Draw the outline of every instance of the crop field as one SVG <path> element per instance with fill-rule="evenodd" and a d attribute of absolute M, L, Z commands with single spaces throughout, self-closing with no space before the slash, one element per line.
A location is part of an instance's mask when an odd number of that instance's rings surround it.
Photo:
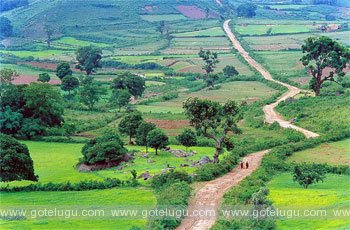
<path fill-rule="evenodd" d="M 309 5 L 269 5 L 269 7 L 276 9 L 280 9 L 284 10 L 289 9 L 301 9 L 306 7 Z"/>
<path fill-rule="evenodd" d="M 62 229 L 67 228 L 84 229 L 91 228 L 92 224 L 95 228 L 102 229 L 108 228 L 111 226 L 118 229 L 128 229 L 132 226 L 144 228 L 147 220 L 141 217 L 133 219 L 131 226 L 130 220 L 111 216 L 111 210 L 124 207 L 150 209 L 154 207 L 156 200 L 151 190 L 144 188 L 119 188 L 115 189 L 98 190 L 84 191 L 54 192 L 30 192 L 8 193 L 1 193 L 1 210 L 10 209 L 14 207 L 20 207 L 27 211 L 26 217 L 24 217 L 9 221 L 0 220 L 2 229 L 36 229 L 40 228 L 49 229 Z M 34 211 L 43 209 L 52 210 L 56 209 L 61 210 L 79 210 L 79 216 L 75 217 L 73 213 L 69 214 L 65 212 L 67 217 L 63 220 L 56 217 L 43 217 L 39 216 L 39 212 Z M 89 210 L 91 216 L 83 217 L 83 210 Z M 117 202 L 118 206 L 115 205 Z"/>
<path fill-rule="evenodd" d="M 287 158 L 289 162 L 309 162 L 325 163 L 333 165 L 350 165 L 350 139 L 342 141 L 322 144 L 315 148 L 302 151 L 294 153 L 291 157 Z"/>
<path fill-rule="evenodd" d="M 350 176 L 346 175 L 341 175 L 327 174 L 325 181 L 311 186 L 307 189 L 302 188 L 298 183 L 292 181 L 292 176 L 287 173 L 276 176 L 268 185 L 271 194 L 267 197 L 274 203 L 272 204 L 275 208 L 284 209 L 299 209 L 302 216 L 305 210 L 325 210 L 330 213 L 336 208 L 336 210 L 347 209 L 349 205 L 348 194 Z M 294 219 L 283 218 L 277 220 L 277 229 L 310 229 L 314 228 L 333 229 L 345 229 L 349 226 L 350 221 L 342 217 L 328 217 L 327 219 L 319 217 L 305 217 L 301 217 Z"/>
<path fill-rule="evenodd" d="M 270 88 L 259 82 L 250 82 L 239 81 L 237 82 L 233 82 L 222 84 L 221 88 L 217 90 L 211 90 L 205 89 L 197 92 L 191 93 L 183 93 L 177 98 L 169 101 L 152 103 L 148 105 L 138 105 L 137 108 L 141 111 L 145 113 L 155 111 L 161 112 L 182 113 L 182 102 L 186 100 L 189 97 L 195 97 L 204 98 L 220 102 L 224 102 L 230 99 L 238 101 L 245 101 L 251 102 L 267 98 L 272 95 L 276 92 L 274 89 Z"/>
<path fill-rule="evenodd" d="M 181 14 L 165 14 L 163 15 L 141 15 L 141 17 L 142 19 L 150 22 L 166 21 L 170 21 L 183 20 L 187 18 Z"/>
<path fill-rule="evenodd" d="M 262 35 L 266 34 L 269 29 L 271 28 L 271 34 L 285 34 L 300 33 L 304 33 L 316 30 L 317 26 L 315 25 L 297 25 L 293 24 L 295 25 L 240 25 L 235 27 L 235 30 L 242 35 L 250 35 L 248 36 L 255 35 Z"/>
<path fill-rule="evenodd" d="M 205 36 L 214 37 L 218 36 L 223 37 L 225 36 L 225 34 L 221 27 L 213 27 L 208 29 L 195 31 L 191 32 L 178 33 L 172 34 L 176 37 L 203 37 Z"/>

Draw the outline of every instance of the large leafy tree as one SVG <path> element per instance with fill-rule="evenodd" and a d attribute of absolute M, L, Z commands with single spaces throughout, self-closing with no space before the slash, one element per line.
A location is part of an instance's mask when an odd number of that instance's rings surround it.
<path fill-rule="evenodd" d="M 230 65 L 226 65 L 228 66 L 225 66 L 223 70 L 223 74 L 227 77 L 232 77 L 238 75 L 239 73 L 234 66 Z"/>
<path fill-rule="evenodd" d="M 236 124 L 239 119 L 239 108 L 234 101 L 229 101 L 222 105 L 220 103 L 212 101 L 205 99 L 204 100 L 197 98 L 189 98 L 184 102 L 183 107 L 191 125 L 196 129 L 197 133 L 202 135 L 215 141 L 215 146 L 216 150 L 213 158 L 215 163 L 219 162 L 219 156 L 223 151 L 224 146 L 225 147 L 231 150 L 232 146 L 228 138 L 228 132 L 237 133 L 241 133 Z"/>
<path fill-rule="evenodd" d="M 102 163 L 110 163 L 123 160 L 124 157 L 127 153 L 127 149 L 125 148 L 123 143 L 119 136 L 112 134 L 104 135 L 104 136 L 93 139 L 86 143 L 82 149 L 83 158 L 84 162 L 89 164 Z"/>
<path fill-rule="evenodd" d="M 78 49 L 76 53 L 76 59 L 78 63 L 76 67 L 82 71 L 85 71 L 87 75 L 89 75 L 94 72 L 96 68 L 100 68 L 101 66 L 100 61 L 102 58 L 102 50 L 99 48 L 92 46 L 86 46 Z"/>
<path fill-rule="evenodd" d="M 71 76 L 67 76 L 63 78 L 62 81 L 61 85 L 61 89 L 65 91 L 68 91 L 69 95 L 71 95 L 71 91 L 76 90 L 74 89 L 78 88 L 79 84 L 79 80 L 75 77 Z"/>
<path fill-rule="evenodd" d="M 139 112 L 137 111 L 133 111 L 135 112 L 132 112 L 123 117 L 119 124 L 118 128 L 120 132 L 129 136 L 129 143 L 132 144 L 132 138 L 135 137 L 135 136 L 140 125 L 143 121 L 142 114 Z"/>
<path fill-rule="evenodd" d="M 0 116 L 0 129 L 1 133 L 10 134 L 15 134 L 21 127 L 22 122 L 23 120 L 23 116 L 22 114 L 18 112 L 12 111 L 10 106 L 6 106 L 4 109 L 4 111 L 1 111 Z"/>
<path fill-rule="evenodd" d="M 30 156 L 28 148 L 23 144 L 19 143 L 17 140 L 12 137 L 2 134 L 0 134 L 0 181 L 5 182 L 17 180 L 28 180 L 37 181 L 38 179 L 34 173 L 33 162 Z"/>
<path fill-rule="evenodd" d="M 181 134 L 176 137 L 177 139 L 182 145 L 186 147 L 186 151 L 188 151 L 188 147 L 195 146 L 197 143 L 197 137 L 195 133 L 190 129 L 185 129 Z"/>
<path fill-rule="evenodd" d="M 93 110 L 96 103 L 101 99 L 101 95 L 105 94 L 104 93 L 102 87 L 90 76 L 86 76 L 85 78 L 81 80 L 81 86 L 79 90 L 79 97 L 81 102 L 89 108 L 89 110 Z"/>
<path fill-rule="evenodd" d="M 18 76 L 17 72 L 15 70 L 7 68 L 5 68 L 0 70 L 0 85 L 7 84 L 14 80 L 14 78 Z"/>
<path fill-rule="evenodd" d="M 160 129 L 154 129 L 148 133 L 147 140 L 148 145 L 156 150 L 156 155 L 158 155 L 158 149 L 165 148 L 169 143 L 169 139 L 167 135 Z"/>
<path fill-rule="evenodd" d="M 257 6 L 255 4 L 250 3 L 246 3 L 239 5 L 237 9 L 237 16 L 240 17 L 253 18 L 256 14 L 255 10 L 256 12 Z"/>
<path fill-rule="evenodd" d="M 293 175 L 293 181 L 297 182 L 306 189 L 307 189 L 309 185 L 323 181 L 325 178 L 325 173 L 324 167 L 316 164 L 311 164 L 301 163 L 303 164 L 298 164 L 294 166 Z"/>
<path fill-rule="evenodd" d="M 50 85 L 46 83 L 33 83 L 24 88 L 24 96 L 25 104 L 23 114 L 25 118 L 30 118 L 39 119 L 41 125 L 50 127 L 54 126 L 58 126 L 62 125 L 63 121 L 63 100 L 61 95 L 57 89 Z"/>
<path fill-rule="evenodd" d="M 146 152 L 148 152 L 148 144 L 147 139 L 149 132 L 155 129 L 156 129 L 156 125 L 152 123 L 144 122 L 142 122 L 139 126 L 137 130 L 136 137 L 136 141 L 137 145 L 146 146 Z"/>
<path fill-rule="evenodd" d="M 116 78 L 114 79 L 111 86 L 113 90 L 123 89 L 127 89 L 130 93 L 132 95 L 136 97 L 141 96 L 143 93 L 145 89 L 145 80 L 141 77 L 137 75 L 133 74 L 129 72 L 126 72 L 121 74 Z"/>
<path fill-rule="evenodd" d="M 62 79 L 67 76 L 71 76 L 72 75 L 72 71 L 68 62 L 62 62 L 58 64 L 56 70 L 56 75 L 61 79 Z"/>
<path fill-rule="evenodd" d="M 50 79 L 50 75 L 47 73 L 43 73 L 39 74 L 39 76 L 37 80 L 41 82 L 49 82 L 51 78 Z"/>
<path fill-rule="evenodd" d="M 302 45 L 302 51 L 304 54 L 301 59 L 303 65 L 308 68 L 312 76 L 310 83 L 310 87 L 315 93 L 317 97 L 320 93 L 323 82 L 328 81 L 340 82 L 345 75 L 344 70 L 349 63 L 350 59 L 350 54 L 349 49 L 341 45 L 337 42 L 328 37 L 322 36 L 320 37 L 311 37 L 306 40 L 304 45 Z M 324 71 L 327 67 L 331 71 Z"/>
<path fill-rule="evenodd" d="M 122 107 L 128 106 L 131 95 L 128 90 L 122 89 L 118 89 L 120 90 L 113 90 L 112 95 L 110 99 L 111 104 L 114 105 L 118 106 L 119 110 L 120 111 Z"/>

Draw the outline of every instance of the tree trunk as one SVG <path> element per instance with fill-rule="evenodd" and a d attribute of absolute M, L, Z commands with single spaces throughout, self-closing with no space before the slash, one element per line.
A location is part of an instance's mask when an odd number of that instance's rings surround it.
<path fill-rule="evenodd" d="M 129 135 L 129 143 L 131 146 L 132 142 L 132 137 L 133 136 Z"/>
<path fill-rule="evenodd" d="M 216 148 L 215 155 L 214 153 L 213 159 L 214 164 L 215 163 L 219 163 L 219 161 L 220 149 Z"/>
<path fill-rule="evenodd" d="M 148 153 L 148 145 L 146 145 L 146 153 Z"/>
<path fill-rule="evenodd" d="M 158 155 L 158 148 L 156 148 L 156 155 Z"/>

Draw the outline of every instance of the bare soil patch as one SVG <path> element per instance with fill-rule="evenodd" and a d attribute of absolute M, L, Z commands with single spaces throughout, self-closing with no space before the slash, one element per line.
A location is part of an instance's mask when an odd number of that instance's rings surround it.
<path fill-rule="evenodd" d="M 11 82 L 16 85 L 25 84 L 29 84 L 33 82 L 39 82 L 37 81 L 38 77 L 36 76 L 21 75 L 17 77 Z M 52 79 L 47 83 L 54 85 L 62 84 L 60 80 Z"/>
<path fill-rule="evenodd" d="M 184 5 L 180 5 L 176 7 L 177 10 L 185 16 L 192 19 L 201 19 L 206 18 L 206 13 L 201 9 L 196 6 Z M 218 15 L 212 12 L 209 13 L 209 18 L 217 18 L 218 16 Z"/>
<path fill-rule="evenodd" d="M 184 128 L 189 127 L 189 123 L 188 120 L 168 120 L 152 119 L 148 119 L 145 121 L 156 124 L 157 127 L 163 129 L 167 130 L 172 129 L 180 129 Z"/>

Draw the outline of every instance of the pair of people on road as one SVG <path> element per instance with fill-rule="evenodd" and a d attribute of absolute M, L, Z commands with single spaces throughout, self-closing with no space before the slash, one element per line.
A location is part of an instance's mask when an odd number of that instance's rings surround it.
<path fill-rule="evenodd" d="M 242 161 L 240 163 L 241 170 L 242 169 L 246 168 L 247 170 L 249 168 L 249 164 L 247 160 L 245 163 Z M 245 166 L 246 167 L 244 167 L 244 166 Z"/>

